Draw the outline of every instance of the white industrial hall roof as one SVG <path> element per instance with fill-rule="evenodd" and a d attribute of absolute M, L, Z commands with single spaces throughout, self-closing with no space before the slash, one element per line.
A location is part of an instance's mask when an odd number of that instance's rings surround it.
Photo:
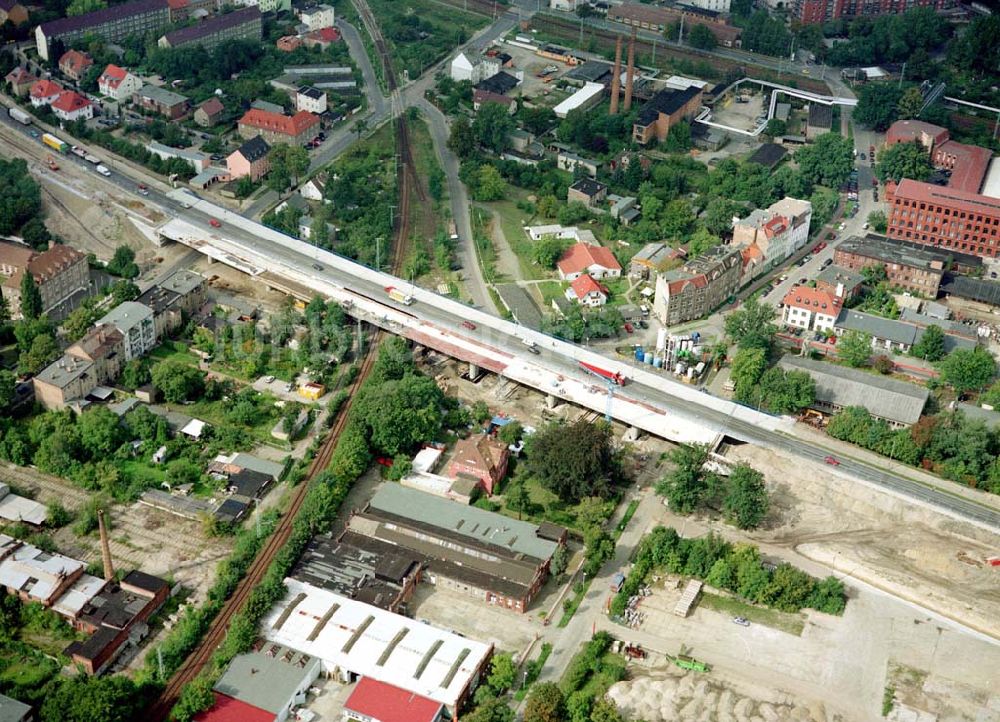
<path fill-rule="evenodd" d="M 343 670 L 393 685 L 452 707 L 456 705 L 491 654 L 492 646 L 334 593 L 287 577 L 288 596 L 274 607 L 263 623 L 263 632 L 267 639 L 322 660 L 326 673 Z"/>

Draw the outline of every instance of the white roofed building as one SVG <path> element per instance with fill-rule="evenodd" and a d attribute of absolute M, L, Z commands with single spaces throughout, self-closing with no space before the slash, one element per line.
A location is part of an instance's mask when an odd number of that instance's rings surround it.
<path fill-rule="evenodd" d="M 493 653 L 492 645 L 476 641 L 291 578 L 286 578 L 287 596 L 273 608 L 262 624 L 263 633 L 268 640 L 319 659 L 325 673 L 349 682 L 363 676 L 398 687 L 446 705 L 453 717 L 478 684 Z"/>

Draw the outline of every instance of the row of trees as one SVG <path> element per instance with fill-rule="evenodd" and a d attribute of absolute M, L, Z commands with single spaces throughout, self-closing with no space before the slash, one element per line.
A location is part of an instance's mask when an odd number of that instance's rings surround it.
<path fill-rule="evenodd" d="M 763 564 L 758 547 L 748 544 L 732 544 L 713 534 L 693 539 L 682 538 L 673 528 L 657 527 L 641 541 L 635 556 L 634 564 L 622 588 L 612 600 L 610 611 L 612 615 L 622 615 L 630 597 L 636 593 L 655 570 L 702 579 L 711 586 L 728 591 L 748 601 L 788 612 L 809 608 L 831 614 L 841 614 L 846 606 L 846 598 L 842 582 L 832 576 L 819 580 L 784 562 L 776 566 Z"/>
<path fill-rule="evenodd" d="M 674 467 L 656 486 L 656 493 L 665 497 L 673 511 L 682 514 L 689 514 L 702 507 L 707 506 L 721 509 L 729 522 L 744 530 L 758 528 L 765 518 L 769 507 L 769 499 L 763 474 L 745 463 L 736 464 L 728 475 L 723 475 L 705 468 L 710 456 L 708 449 L 705 445 L 680 446 L 668 455 Z"/>
<path fill-rule="evenodd" d="M 932 470 L 945 478 L 973 487 L 1000 494 L 1000 463 L 996 460 L 1000 450 L 1000 435 L 981 421 L 967 419 L 958 411 L 922 417 L 919 422 L 907 429 L 893 429 L 883 420 L 874 418 L 864 407 L 848 407 L 832 417 L 826 432 L 835 438 L 850 442 L 898 461 Z"/>

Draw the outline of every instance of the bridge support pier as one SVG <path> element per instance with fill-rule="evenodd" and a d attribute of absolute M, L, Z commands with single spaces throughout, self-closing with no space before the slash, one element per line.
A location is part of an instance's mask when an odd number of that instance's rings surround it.
<path fill-rule="evenodd" d="M 546 395 L 546 407 L 551 410 L 556 408 L 559 402 L 559 400 L 556 396 L 552 395 Z"/>
<path fill-rule="evenodd" d="M 475 379 L 479 377 L 480 371 L 479 366 L 473 362 L 469 362 L 469 379 Z"/>
<path fill-rule="evenodd" d="M 633 442 L 638 441 L 641 433 L 637 427 L 631 426 L 625 431 L 624 437 L 625 441 Z"/>

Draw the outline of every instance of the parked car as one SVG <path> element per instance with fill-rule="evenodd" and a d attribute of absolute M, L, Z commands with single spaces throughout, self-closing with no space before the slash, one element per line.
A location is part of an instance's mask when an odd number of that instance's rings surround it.
<path fill-rule="evenodd" d="M 313 269 L 318 271 L 322 271 L 325 269 L 324 268 L 321 264 L 317 263 L 313 263 L 312 266 Z"/>
<path fill-rule="evenodd" d="M 741 626 L 748 627 L 750 626 L 750 622 L 745 618 L 741 616 L 738 616 L 733 618 L 732 622 Z"/>
<path fill-rule="evenodd" d="M 799 279 L 799 285 L 805 285 L 807 282 L 808 284 L 808 279 L 804 277 Z"/>
<path fill-rule="evenodd" d="M 631 323 L 627 322 L 623 324 L 625 330 L 628 334 L 632 334 L 634 332 L 634 328 Z"/>
<path fill-rule="evenodd" d="M 825 268 L 833 264 L 833 260 L 832 258 L 828 258 L 823 262 L 822 267 Z"/>
<path fill-rule="evenodd" d="M 866 156 L 865 153 L 861 153 L 860 155 L 860 159 L 863 161 L 866 160 Z"/>

